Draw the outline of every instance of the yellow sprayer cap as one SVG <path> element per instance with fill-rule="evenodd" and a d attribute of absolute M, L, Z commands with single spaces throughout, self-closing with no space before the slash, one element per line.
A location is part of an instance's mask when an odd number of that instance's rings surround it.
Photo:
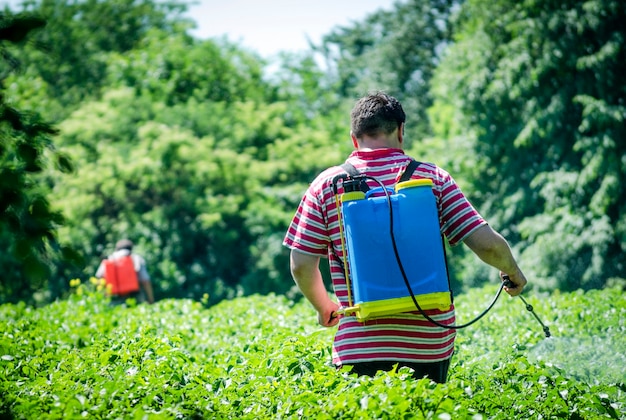
<path fill-rule="evenodd" d="M 397 192 L 402 189 L 406 188 L 419 187 L 427 186 L 432 188 L 433 184 L 432 180 L 428 179 L 414 179 L 410 180 L 398 183 L 395 187 L 396 192 Z"/>
<path fill-rule="evenodd" d="M 365 193 L 361 191 L 353 191 L 351 192 L 347 192 L 342 194 L 341 197 L 342 202 L 361 200 L 365 198 Z"/>

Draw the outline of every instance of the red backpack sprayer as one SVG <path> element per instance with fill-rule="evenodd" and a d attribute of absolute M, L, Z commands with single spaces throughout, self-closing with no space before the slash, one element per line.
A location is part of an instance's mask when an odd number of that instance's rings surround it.
<path fill-rule="evenodd" d="M 361 322 L 371 318 L 418 310 L 428 321 L 443 328 L 458 329 L 468 327 L 486 315 L 496 302 L 505 286 L 510 285 L 505 277 L 496 295 L 486 310 L 468 323 L 460 325 L 444 325 L 431 318 L 425 311 L 432 309 L 448 310 L 452 304 L 452 292 L 450 288 L 444 244 L 440 229 L 436 201 L 432 189 L 433 182 L 428 179 L 410 179 L 419 162 L 411 161 L 393 190 L 388 188 L 375 178 L 361 174 L 349 163 L 342 166 L 346 174 L 337 175 L 333 180 L 333 189 L 339 213 L 339 226 L 343 259 L 339 259 L 343 264 L 347 285 L 349 306 L 339 310 L 338 314 L 355 316 Z M 526 307 L 542 326 L 546 337 L 550 337 L 549 328 L 542 323 L 528 303 L 520 296 Z M 379 187 L 372 189 L 365 183 L 368 179 L 378 183 Z M 339 196 L 339 185 L 343 186 L 343 193 Z"/>

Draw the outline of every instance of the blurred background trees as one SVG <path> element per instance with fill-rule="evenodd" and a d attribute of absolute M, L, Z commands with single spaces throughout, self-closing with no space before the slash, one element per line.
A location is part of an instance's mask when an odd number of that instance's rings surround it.
<path fill-rule="evenodd" d="M 515 244 L 530 278 L 548 288 L 574 289 L 603 287 L 610 278 L 622 277 L 625 269 L 626 177 L 626 81 L 621 75 L 626 74 L 625 25 L 626 7 L 623 2 L 604 0 L 558 2 L 472 1 L 465 3 L 457 20 L 455 40 L 439 67 L 438 106 L 453 109 L 463 115 L 459 133 L 473 133 L 473 153 L 479 156 L 470 179 L 481 209 Z M 448 112 L 446 126 L 454 126 L 457 115 Z"/>
<path fill-rule="evenodd" d="M 626 166 L 625 7 L 620 1 L 531 2 L 468 0 L 464 2 L 414 0 L 398 2 L 392 10 L 378 12 L 351 26 L 336 28 L 308 52 L 286 55 L 273 64 L 227 40 L 197 40 L 187 33 L 194 23 L 182 18 L 186 3 L 124 0 L 66 2 L 29 0 L 18 10 L 3 9 L 0 22 L 0 39 L 4 60 L 1 74 L 0 237 L 11 251 L 0 258 L 0 300 L 44 303 L 65 294 L 70 278 L 88 278 L 120 237 L 131 238 L 148 263 L 158 297 L 202 297 L 206 292 L 213 303 L 242 293 L 292 293 L 287 251 L 281 245 L 285 229 L 308 183 L 325 167 L 341 163 L 350 150 L 349 111 L 355 98 L 372 89 L 383 89 L 403 100 L 408 116 L 409 153 L 421 160 L 430 160 L 449 170 L 484 216 L 509 239 L 535 287 L 546 289 L 598 288 L 622 281 L 626 248 L 625 177 Z M 457 289 L 495 280 L 494 274 L 461 246 L 450 252 L 452 278 Z M 37 22 L 15 40 L 20 22 Z"/>
<path fill-rule="evenodd" d="M 21 70 L 22 63 L 15 52 L 16 48 L 26 45 L 29 35 L 46 25 L 46 20 L 33 16 L 20 16 L 0 15 L 0 114 L 0 241 L 3 245 L 0 261 L 2 280 L 0 284 L 0 299 L 5 300 L 32 300 L 37 293 L 43 299 L 48 286 L 48 280 L 51 273 L 49 259 L 57 257 L 70 261 L 75 260 L 77 256 L 69 247 L 60 244 L 57 239 L 57 229 L 63 222 L 63 215 L 51 206 L 49 200 L 49 191 L 52 186 L 41 173 L 49 166 L 61 173 L 69 173 L 73 169 L 70 160 L 54 146 L 52 138 L 57 132 L 56 128 L 36 113 L 20 110 L 6 94 L 6 79 Z"/>

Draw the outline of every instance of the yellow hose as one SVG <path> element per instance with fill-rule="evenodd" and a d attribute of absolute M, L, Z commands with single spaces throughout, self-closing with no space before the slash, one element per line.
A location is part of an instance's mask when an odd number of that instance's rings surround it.
<path fill-rule="evenodd" d="M 337 194 L 335 194 L 336 207 L 339 225 L 341 244 L 342 256 L 344 268 L 348 297 L 348 301 L 349 307 L 352 307 L 352 300 L 349 275 L 346 254 L 346 250 L 343 231 L 342 218 L 342 214 L 340 208 L 341 202 Z"/>

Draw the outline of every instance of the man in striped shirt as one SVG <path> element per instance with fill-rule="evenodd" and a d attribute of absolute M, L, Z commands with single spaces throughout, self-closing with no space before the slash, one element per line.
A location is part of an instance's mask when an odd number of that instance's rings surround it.
<path fill-rule="evenodd" d="M 395 365 L 412 367 L 416 378 L 428 377 L 437 382 L 445 382 L 454 346 L 455 330 L 438 326 L 424 318 L 418 311 L 386 316 L 360 321 L 353 316 L 336 316 L 337 311 L 348 306 L 348 288 L 341 260 L 343 256 L 339 225 L 337 204 L 332 184 L 334 177 L 345 172 L 340 166 L 329 168 L 316 177 L 304 195 L 285 237 L 283 244 L 291 249 L 290 264 L 292 276 L 301 291 L 318 312 L 318 322 L 325 327 L 339 326 L 333 344 L 333 363 L 339 367 L 347 365 L 352 366 L 352 372 L 372 376 L 379 370 L 389 371 Z M 511 297 L 520 294 L 527 281 L 517 264 L 505 239 L 491 228 L 465 197 L 451 176 L 444 170 L 431 163 L 421 163 L 412 174 L 411 179 L 431 179 L 437 205 L 441 231 L 452 246 L 463 242 L 486 263 L 500 270 L 501 277 L 508 276 L 512 284 L 504 289 Z M 356 103 L 351 114 L 351 137 L 355 149 L 345 162 L 352 164 L 360 173 L 377 179 L 387 187 L 393 187 L 412 159 L 403 152 L 405 114 L 400 103 L 389 95 L 380 92 L 365 96 Z M 319 267 L 320 257 L 328 257 L 334 292 L 338 302 L 333 301 L 325 288 Z M 444 312 L 437 309 L 425 311 L 428 316 L 443 325 L 453 325 L 455 321 L 454 305 Z"/>

